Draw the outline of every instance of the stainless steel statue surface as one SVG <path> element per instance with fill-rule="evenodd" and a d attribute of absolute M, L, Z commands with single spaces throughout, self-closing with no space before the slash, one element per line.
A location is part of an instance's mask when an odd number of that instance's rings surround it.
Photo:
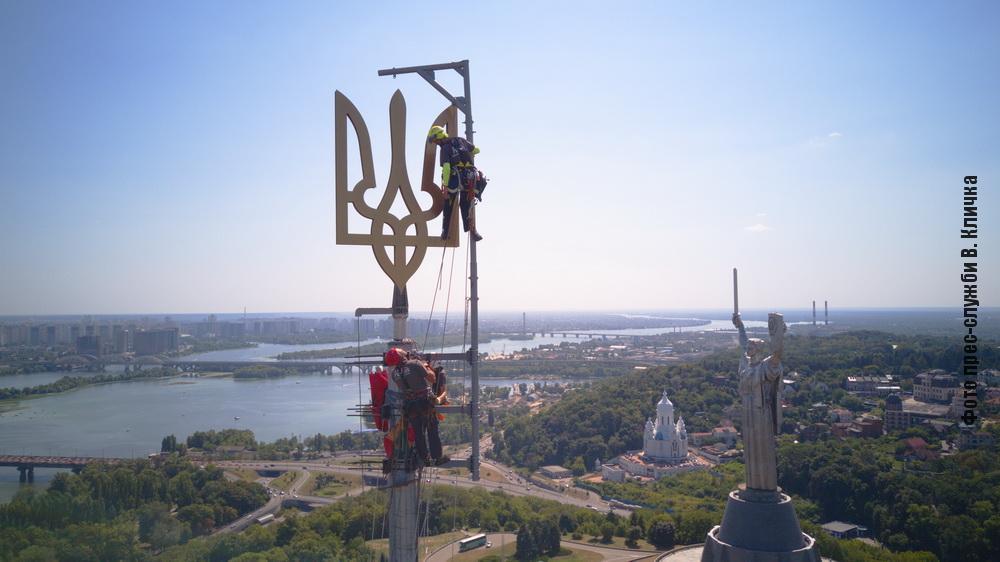
<path fill-rule="evenodd" d="M 743 413 L 741 433 L 744 449 L 746 485 L 730 492 L 721 523 L 708 532 L 700 562 L 820 562 L 815 539 L 802 532 L 790 497 L 777 487 L 776 440 L 781 424 L 781 393 L 783 369 L 784 339 L 787 328 L 781 313 L 768 314 L 769 343 L 757 338 L 748 338 L 739 310 L 737 270 L 733 268 L 734 309 L 732 320 L 739 333 L 739 342 L 743 352 L 739 364 L 739 390 Z"/>
<path fill-rule="evenodd" d="M 746 487 L 751 490 L 777 491 L 776 450 L 776 435 L 780 433 L 781 417 L 780 401 L 783 371 L 782 360 L 784 348 L 784 336 L 787 329 L 781 314 L 772 312 L 767 319 L 770 338 L 770 354 L 767 354 L 767 343 L 757 338 L 748 338 L 739 312 L 733 314 L 732 322 L 739 332 L 739 340 L 743 353 L 739 365 L 739 392 L 741 397 L 743 413 L 742 436 L 744 447 L 744 459 L 746 470 Z"/>

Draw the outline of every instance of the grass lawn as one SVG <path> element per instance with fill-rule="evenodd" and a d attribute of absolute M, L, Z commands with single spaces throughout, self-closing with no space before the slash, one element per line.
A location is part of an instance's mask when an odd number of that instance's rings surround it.
<path fill-rule="evenodd" d="M 299 495 L 306 495 L 328 497 L 334 497 L 345 493 L 347 490 L 360 485 L 361 481 L 360 475 L 349 474 L 351 475 L 332 474 L 319 472 L 312 472 L 307 482 L 300 488 Z M 327 483 L 322 487 L 317 487 L 318 483 L 317 481 L 320 476 L 324 476 Z"/>
<path fill-rule="evenodd" d="M 480 477 L 483 479 L 499 483 L 507 483 L 509 482 L 504 475 L 500 472 L 492 468 L 488 468 L 484 466 L 481 466 L 480 473 Z"/>
<path fill-rule="evenodd" d="M 242 480 L 250 482 L 253 482 L 262 477 L 254 470 L 247 468 L 226 468 L 225 472 L 238 476 Z"/>
<path fill-rule="evenodd" d="M 419 542 L 419 555 L 421 560 L 441 546 L 462 538 L 468 535 L 466 532 L 456 531 L 428 537 L 422 537 Z M 384 553 L 388 556 L 388 539 L 377 539 L 379 540 L 369 541 L 365 544 L 377 554 Z"/>
<path fill-rule="evenodd" d="M 642 551 L 658 551 L 655 547 L 649 543 L 644 539 L 640 539 L 637 541 L 638 549 L 631 549 L 627 546 L 625 544 L 626 539 L 622 537 L 612 537 L 612 543 L 604 543 L 597 539 L 585 536 L 582 540 L 578 541 L 600 547 L 604 547 L 627 548 L 631 550 Z M 570 534 L 563 535 L 563 540 L 570 540 Z"/>
<path fill-rule="evenodd" d="M 565 493 L 571 497 L 583 500 L 589 500 L 594 499 L 598 495 L 590 493 L 586 490 L 581 489 L 573 487 L 569 487 Z"/>
<path fill-rule="evenodd" d="M 516 543 L 509 542 L 501 548 L 499 544 L 494 543 L 494 547 L 489 549 L 482 547 L 451 557 L 450 562 L 468 562 L 477 561 L 487 558 L 503 561 L 512 560 L 516 551 Z M 604 556 L 596 553 L 568 547 L 564 545 L 559 555 L 548 559 L 554 562 L 600 562 Z"/>
<path fill-rule="evenodd" d="M 376 455 L 360 456 L 362 455 L 354 455 L 350 456 L 344 456 L 338 457 L 331 462 L 331 464 L 339 466 L 346 466 L 350 467 L 368 465 L 366 466 L 378 468 L 380 466 L 381 458 Z"/>
<path fill-rule="evenodd" d="M 280 476 L 270 481 L 269 486 L 276 489 L 282 490 L 287 492 L 292 483 L 298 478 L 299 472 L 294 470 L 286 472 Z"/>

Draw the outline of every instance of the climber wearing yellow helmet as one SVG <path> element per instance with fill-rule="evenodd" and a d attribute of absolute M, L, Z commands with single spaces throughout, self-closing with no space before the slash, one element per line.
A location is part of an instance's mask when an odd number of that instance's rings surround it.
<path fill-rule="evenodd" d="M 474 197 L 481 200 L 481 195 L 487 180 L 473 165 L 473 156 L 481 151 L 462 137 L 449 137 L 443 127 L 435 125 L 430 130 L 427 137 L 427 142 L 435 144 L 440 148 L 440 164 L 442 168 L 442 191 L 446 196 L 443 217 L 442 239 L 448 239 L 453 208 L 457 199 L 461 208 L 463 227 L 465 231 L 471 230 L 473 238 L 478 241 L 482 239 L 470 217 Z"/>

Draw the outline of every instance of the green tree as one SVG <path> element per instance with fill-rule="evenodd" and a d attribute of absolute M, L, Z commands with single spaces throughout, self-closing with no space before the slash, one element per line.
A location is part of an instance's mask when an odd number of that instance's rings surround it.
<path fill-rule="evenodd" d="M 634 525 L 628 528 L 626 535 L 626 545 L 630 548 L 638 548 L 638 540 L 643 537 L 643 533 L 641 527 Z"/>
<path fill-rule="evenodd" d="M 571 515 L 567 513 L 562 513 L 559 517 L 559 527 L 561 531 L 569 533 L 575 531 L 577 528 L 577 522 L 575 518 Z"/>
<path fill-rule="evenodd" d="M 521 561 L 533 561 L 538 559 L 541 553 L 539 548 L 535 541 L 534 532 L 533 534 L 528 524 L 523 524 L 517 533 L 515 557 Z"/>
<path fill-rule="evenodd" d="M 168 547 L 185 542 L 190 538 L 191 532 L 189 524 L 180 521 L 172 517 L 167 517 L 156 522 L 153 528 L 148 541 L 155 550 L 160 551 Z"/>
<path fill-rule="evenodd" d="M 190 473 L 185 471 L 170 479 L 168 486 L 168 491 L 170 499 L 180 507 L 184 507 L 193 504 L 196 500 L 198 496 L 198 492 L 195 486 Z"/>
<path fill-rule="evenodd" d="M 177 512 L 177 517 L 182 521 L 187 522 L 193 535 L 198 536 L 208 534 L 216 526 L 215 511 L 211 506 L 204 504 L 195 504 L 180 508 Z"/>
<path fill-rule="evenodd" d="M 686 511 L 677 523 L 676 540 L 678 544 L 693 544 L 704 542 L 706 536 L 709 530 L 719 522 L 720 516 L 700 511 Z"/>
<path fill-rule="evenodd" d="M 668 519 L 658 519 L 650 525 L 647 536 L 647 540 L 657 548 L 665 550 L 675 547 L 675 534 L 676 532 L 674 524 Z"/>
<path fill-rule="evenodd" d="M 161 443 L 161 452 L 173 452 L 177 450 L 177 440 L 175 435 L 169 435 L 164 437 Z"/>
<path fill-rule="evenodd" d="M 154 502 L 141 507 L 137 512 L 138 526 L 138 533 L 139 539 L 146 542 L 150 542 L 150 538 L 157 523 L 165 519 L 171 518 L 169 506 L 160 502 Z"/>
<path fill-rule="evenodd" d="M 611 543 L 616 527 L 612 522 L 606 522 L 601 525 L 601 541 L 604 543 Z"/>
<path fill-rule="evenodd" d="M 556 556 L 560 553 L 561 539 L 561 534 L 558 525 L 551 519 L 546 519 L 541 521 L 540 534 L 540 540 L 538 541 L 544 553 L 550 556 Z"/>

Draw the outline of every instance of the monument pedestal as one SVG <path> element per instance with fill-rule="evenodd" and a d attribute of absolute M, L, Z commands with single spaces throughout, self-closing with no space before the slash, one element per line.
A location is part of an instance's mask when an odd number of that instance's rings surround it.
<path fill-rule="evenodd" d="M 768 491 L 748 489 L 743 489 L 730 492 L 721 524 L 709 531 L 701 559 L 702 562 L 819 562 L 819 553 L 815 546 L 815 540 L 801 531 L 790 497 L 778 491 Z"/>

